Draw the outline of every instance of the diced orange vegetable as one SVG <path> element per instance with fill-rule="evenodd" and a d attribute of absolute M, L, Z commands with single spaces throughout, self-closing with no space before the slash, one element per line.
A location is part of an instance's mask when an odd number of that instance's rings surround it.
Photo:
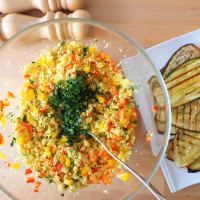
<path fill-rule="evenodd" d="M 104 52 L 100 51 L 102 52 L 99 52 L 99 56 L 101 60 L 104 60 L 105 59 L 105 55 Z"/>
<path fill-rule="evenodd" d="M 11 163 L 9 162 L 5 162 L 5 164 L 9 167 L 11 167 Z"/>
<path fill-rule="evenodd" d="M 53 165 L 53 162 L 54 160 L 52 156 L 50 159 L 50 164 Z"/>
<path fill-rule="evenodd" d="M 29 183 L 34 183 L 35 181 L 36 180 L 32 177 L 27 177 L 26 182 Z"/>
<path fill-rule="evenodd" d="M 156 112 L 157 111 L 157 107 L 153 105 L 152 108 L 152 112 Z"/>
<path fill-rule="evenodd" d="M 99 151 L 96 149 L 95 148 L 94 153 L 97 157 L 99 155 Z"/>
<path fill-rule="evenodd" d="M 133 109 L 131 113 L 131 114 L 130 118 L 133 119 L 137 119 L 139 114 L 139 113 L 137 109 Z"/>
<path fill-rule="evenodd" d="M 25 74 L 24 77 L 26 79 L 30 78 L 30 74 Z"/>
<path fill-rule="evenodd" d="M 4 146 L 5 145 L 4 140 L 4 138 L 2 134 L 0 132 L 0 146 Z"/>
<path fill-rule="evenodd" d="M 93 72 L 94 76 L 98 77 L 100 74 L 98 69 L 97 68 L 95 69 L 94 70 Z"/>
<path fill-rule="evenodd" d="M 2 100 L 0 100 L 0 109 L 3 109 L 4 108 L 4 104 Z"/>
<path fill-rule="evenodd" d="M 119 150 L 118 149 L 118 147 L 116 143 L 115 142 L 111 142 L 109 146 L 110 146 L 113 151 Z"/>
<path fill-rule="evenodd" d="M 40 175 L 41 177 L 45 177 L 45 172 L 44 171 L 40 171 Z"/>
<path fill-rule="evenodd" d="M 35 183 L 35 187 L 38 188 L 39 188 L 41 184 L 42 183 L 38 181 L 36 182 Z"/>
<path fill-rule="evenodd" d="M 3 102 L 3 105 L 6 106 L 10 106 L 10 102 L 9 99 L 6 98 Z"/>
<path fill-rule="evenodd" d="M 112 128 L 113 130 L 114 126 L 111 122 L 108 127 L 108 131 L 110 132 L 111 130 Z"/>
<path fill-rule="evenodd" d="M 40 131 L 39 133 L 42 137 L 43 136 L 45 132 L 44 131 Z"/>
<path fill-rule="evenodd" d="M 119 109 L 118 112 L 118 117 L 120 121 L 124 119 L 125 117 L 125 110 L 123 109 Z"/>
<path fill-rule="evenodd" d="M 7 97 L 10 98 L 15 98 L 15 95 L 9 91 L 7 93 Z"/>
<path fill-rule="evenodd" d="M 47 113 L 47 109 L 39 109 L 39 113 L 43 114 Z"/>
<path fill-rule="evenodd" d="M 116 73 L 117 73 L 121 72 L 115 67 L 117 66 L 112 66 L 112 71 Z"/>
<path fill-rule="evenodd" d="M 102 150 L 101 154 L 100 155 L 101 158 L 104 159 L 109 160 L 111 157 L 107 152 L 106 150 Z"/>
<path fill-rule="evenodd" d="M 123 136 L 119 136 L 115 134 L 112 134 L 112 140 L 120 141 L 124 139 L 124 137 Z"/>
<path fill-rule="evenodd" d="M 119 175 L 124 173 L 126 171 L 119 169 L 117 169 L 116 173 Z"/>
<path fill-rule="evenodd" d="M 113 96 L 115 96 L 119 95 L 119 90 L 117 88 L 115 91 L 114 89 Z"/>
<path fill-rule="evenodd" d="M 31 172 L 33 171 L 29 168 L 30 169 L 26 169 L 25 174 L 26 175 L 33 173 Z"/>
<path fill-rule="evenodd" d="M 36 188 L 35 187 L 34 192 L 38 192 L 40 191 Z"/>
<path fill-rule="evenodd" d="M 30 85 L 28 85 L 28 90 L 35 89 Z"/>
<path fill-rule="evenodd" d="M 98 176 L 92 175 L 90 178 L 91 183 L 94 184 L 99 184 L 99 181 L 97 177 Z"/>
<path fill-rule="evenodd" d="M 75 60 L 75 54 L 71 54 L 71 59 L 74 60 Z"/>
<path fill-rule="evenodd" d="M 123 102 L 118 105 L 118 109 L 122 109 L 124 106 L 128 104 L 128 99 L 124 99 Z"/>
<path fill-rule="evenodd" d="M 109 185 L 112 181 L 106 176 L 102 176 L 101 179 L 104 184 L 105 185 Z"/>

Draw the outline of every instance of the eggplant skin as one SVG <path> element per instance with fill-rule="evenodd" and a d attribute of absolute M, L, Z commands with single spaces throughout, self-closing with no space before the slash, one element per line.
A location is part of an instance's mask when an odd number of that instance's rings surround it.
<path fill-rule="evenodd" d="M 193 170 L 187 167 L 188 173 L 196 173 L 200 171 L 200 170 Z"/>
<path fill-rule="evenodd" d="M 161 71 L 163 78 L 166 79 L 166 78 L 171 72 L 184 63 L 189 60 L 200 57 L 200 50 L 196 45 L 192 44 L 186 44 L 177 50 L 171 57 L 166 65 Z"/>

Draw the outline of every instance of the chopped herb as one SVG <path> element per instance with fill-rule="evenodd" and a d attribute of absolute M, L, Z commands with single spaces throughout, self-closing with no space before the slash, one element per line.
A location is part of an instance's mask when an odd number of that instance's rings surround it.
<path fill-rule="evenodd" d="M 120 89 L 120 85 L 118 85 L 117 84 L 116 89 Z"/>
<path fill-rule="evenodd" d="M 85 57 L 86 56 L 89 49 L 89 47 L 84 47 L 83 50 L 83 57 Z"/>
<path fill-rule="evenodd" d="M 34 88 L 34 93 L 37 94 L 37 90 L 35 89 Z"/>
<path fill-rule="evenodd" d="M 16 142 L 16 138 L 14 137 L 13 136 L 10 146 L 13 147 Z"/>
<path fill-rule="evenodd" d="M 138 124 L 137 120 L 133 120 L 134 125 L 135 124 Z"/>
<path fill-rule="evenodd" d="M 25 115 L 23 115 L 23 122 L 27 122 L 27 116 Z"/>
<path fill-rule="evenodd" d="M 48 113 L 44 113 L 43 116 L 47 117 L 48 115 Z"/>
<path fill-rule="evenodd" d="M 33 84 L 36 82 L 33 80 L 29 79 L 29 81 L 32 85 Z"/>
<path fill-rule="evenodd" d="M 92 40 L 95 42 L 98 42 L 98 40 L 96 39 Z"/>
<path fill-rule="evenodd" d="M 52 108 L 55 112 L 55 117 L 59 119 L 61 122 L 61 130 L 59 136 L 63 135 L 67 136 L 69 145 L 73 145 L 74 142 L 79 142 L 81 141 L 79 137 L 80 134 L 89 137 L 87 133 L 89 131 L 86 129 L 82 128 L 80 118 L 81 113 L 86 110 L 89 104 L 95 96 L 97 90 L 93 90 L 86 82 L 87 75 L 80 75 L 80 71 L 76 73 L 78 74 L 76 78 L 65 81 L 61 80 L 54 86 L 54 90 L 52 95 L 49 96 L 49 103 Z"/>
<path fill-rule="evenodd" d="M 61 196 L 64 197 L 64 193 L 62 193 Z"/>
<path fill-rule="evenodd" d="M 32 63 L 35 63 L 35 61 L 32 61 Z"/>
<path fill-rule="evenodd" d="M 54 181 L 51 179 L 48 180 L 49 183 L 53 183 Z"/>
<path fill-rule="evenodd" d="M 40 139 L 44 139 L 44 136 L 41 136 Z"/>
<path fill-rule="evenodd" d="M 62 41 L 60 45 L 63 47 L 64 45 L 65 47 L 65 41 Z"/>

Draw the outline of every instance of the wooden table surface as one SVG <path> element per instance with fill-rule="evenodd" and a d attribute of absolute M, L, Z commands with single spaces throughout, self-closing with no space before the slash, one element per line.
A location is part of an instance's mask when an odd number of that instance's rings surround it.
<path fill-rule="evenodd" d="M 171 0 L 88 0 L 88 4 L 87 9 L 91 12 L 93 19 L 106 23 L 118 28 L 126 33 L 136 40 L 139 44 L 145 48 L 148 48 L 159 43 L 192 31 L 199 28 L 200 22 L 200 7 L 199 0 L 177 0 L 179 1 Z M 165 196 L 167 200 L 195 200 L 200 199 L 200 185 L 198 184 L 187 188 L 174 194 L 171 194 L 162 172 L 160 168 L 152 180 L 152 182 Z M 133 199 L 140 200 L 153 200 L 155 199 L 147 190 L 143 190 L 141 194 Z M 0 200 L 6 200 L 10 199 L 6 195 L 0 192 Z"/>

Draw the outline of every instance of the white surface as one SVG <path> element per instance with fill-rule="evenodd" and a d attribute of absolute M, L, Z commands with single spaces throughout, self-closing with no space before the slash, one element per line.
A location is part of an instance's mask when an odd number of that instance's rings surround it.
<path fill-rule="evenodd" d="M 146 50 L 147 53 L 150 57 L 157 68 L 160 69 L 164 67 L 169 59 L 173 54 L 177 50 L 182 46 L 186 44 L 192 43 L 199 47 L 200 47 L 200 30 L 197 30 L 192 32 L 176 38 L 170 40 L 150 48 Z M 162 162 L 161 167 L 163 171 L 168 184 L 171 191 L 173 193 L 186 187 L 197 183 L 200 183 L 200 172 L 196 173 L 188 173 L 187 169 L 185 168 L 180 169 L 171 161 L 167 160 L 169 159 L 164 158 Z"/>

